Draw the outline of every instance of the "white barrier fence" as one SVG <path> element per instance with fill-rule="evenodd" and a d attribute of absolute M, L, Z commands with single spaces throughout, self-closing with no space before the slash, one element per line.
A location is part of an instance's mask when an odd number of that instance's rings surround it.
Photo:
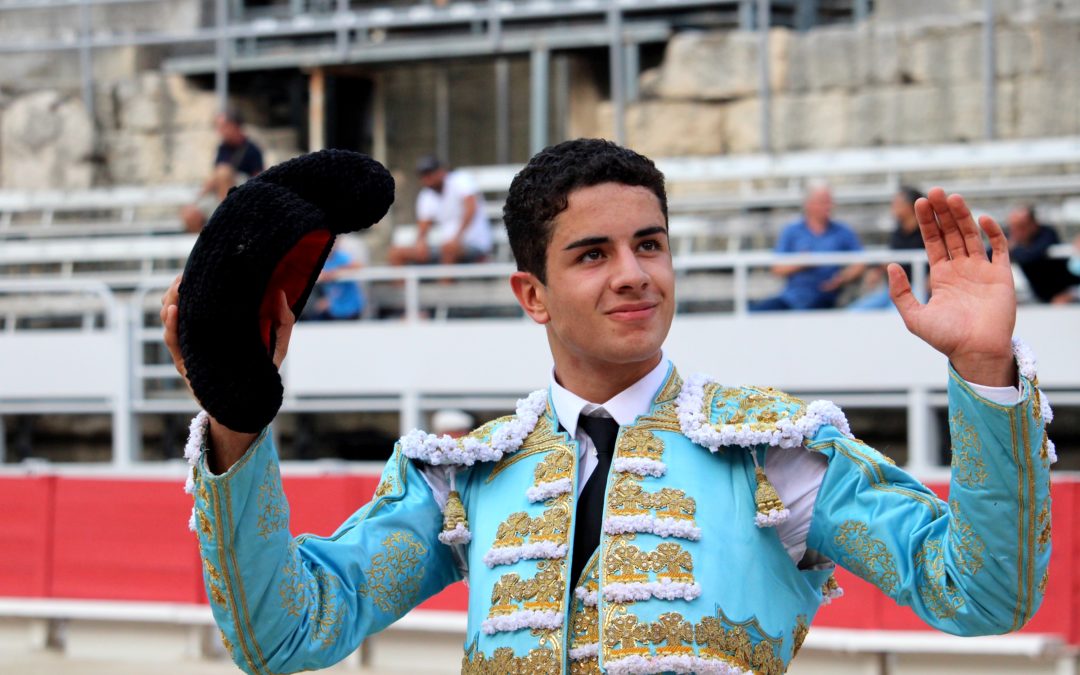
<path fill-rule="evenodd" d="M 372 268 L 356 271 L 355 278 L 368 285 L 383 283 L 400 296 L 400 319 L 299 324 L 282 374 L 287 389 L 283 412 L 398 411 L 402 433 L 422 424 L 424 412 L 448 406 L 511 410 L 515 398 L 548 382 L 550 363 L 543 330 L 522 318 L 477 318 L 459 321 L 441 320 L 458 301 L 476 307 L 514 306 L 505 278 L 513 269 L 509 264 L 440 267 Z M 772 263 L 835 264 L 900 262 L 912 264 L 916 291 L 926 283 L 922 252 L 868 251 L 857 253 L 783 257 L 769 252 L 690 255 L 676 258 L 680 304 L 722 300 L 731 311 L 681 312 L 664 349 L 685 373 L 706 371 L 728 382 L 777 386 L 807 396 L 827 396 L 846 406 L 882 406 L 908 409 L 909 469 L 933 472 L 939 464 L 932 410 L 944 405 L 945 365 L 941 357 L 907 333 L 893 309 L 867 313 L 835 311 L 748 313 L 750 294 L 777 287 L 767 270 Z M 81 310 L 91 306 L 94 314 L 68 329 L 25 329 L 10 319 L 0 337 L 0 414 L 96 413 L 112 415 L 113 466 L 130 466 L 140 460 L 138 415 L 195 411 L 195 406 L 165 355 L 158 314 L 160 294 L 172 276 L 145 278 L 126 300 L 101 282 L 82 280 L 0 281 L 0 302 L 18 298 L 30 311 L 60 297 Z M 1080 327 L 1080 304 L 1069 307 L 1028 306 L 1021 309 L 1016 333 L 1031 341 L 1041 360 L 1042 383 L 1058 404 L 1080 404 L 1080 363 L 1073 354 Z"/>

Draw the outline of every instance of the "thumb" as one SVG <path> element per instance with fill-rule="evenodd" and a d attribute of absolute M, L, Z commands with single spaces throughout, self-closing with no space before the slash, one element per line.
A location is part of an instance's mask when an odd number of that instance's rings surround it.
<path fill-rule="evenodd" d="M 916 314 L 922 309 L 921 303 L 917 300 L 912 292 L 910 283 L 903 268 L 898 263 L 890 263 L 887 268 L 890 297 L 910 331 Z"/>
<path fill-rule="evenodd" d="M 282 363 L 287 353 L 289 343 L 295 322 L 295 318 L 289 306 L 285 292 L 281 290 L 279 298 L 277 315 L 275 319 L 275 348 L 272 360 L 275 366 L 280 369 Z"/>

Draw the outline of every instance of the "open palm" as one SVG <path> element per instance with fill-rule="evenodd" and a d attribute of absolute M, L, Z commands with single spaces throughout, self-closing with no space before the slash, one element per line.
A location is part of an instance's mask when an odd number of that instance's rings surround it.
<path fill-rule="evenodd" d="M 1006 238 L 1000 226 L 990 216 L 983 216 L 977 225 L 963 198 L 956 194 L 947 196 L 941 188 L 932 188 L 925 199 L 917 200 L 915 207 L 930 266 L 930 301 L 922 305 L 912 294 L 910 284 L 902 268 L 895 264 L 889 266 L 890 294 L 907 327 L 911 332 L 948 357 L 960 375 L 974 383 L 1002 386 L 1015 383 L 1011 352 L 1011 340 L 1016 317 L 1016 300 Z M 993 254 L 992 262 L 987 256 L 979 228 L 988 236 Z"/>

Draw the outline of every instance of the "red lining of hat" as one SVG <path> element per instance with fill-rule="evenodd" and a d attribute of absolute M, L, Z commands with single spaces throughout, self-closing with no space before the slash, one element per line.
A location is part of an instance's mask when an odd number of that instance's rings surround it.
<path fill-rule="evenodd" d="M 284 289 L 289 307 L 294 307 L 297 301 L 307 288 L 332 236 L 330 230 L 316 230 L 303 236 L 277 264 L 272 274 L 261 302 L 259 313 L 259 332 L 268 353 L 271 348 L 271 330 L 276 323 L 277 311 L 277 301 L 280 292 Z"/>

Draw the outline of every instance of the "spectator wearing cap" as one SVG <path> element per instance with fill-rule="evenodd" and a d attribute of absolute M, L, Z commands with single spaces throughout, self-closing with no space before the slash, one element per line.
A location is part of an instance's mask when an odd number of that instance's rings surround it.
<path fill-rule="evenodd" d="M 263 151 L 243 132 L 243 118 L 236 109 L 230 109 L 216 115 L 215 127 L 220 139 L 214 162 L 214 166 L 193 203 L 182 207 L 180 215 L 186 230 L 190 232 L 200 232 L 230 189 L 259 174 L 264 168 Z"/>
<path fill-rule="evenodd" d="M 479 191 L 474 179 L 467 172 L 450 169 L 436 157 L 426 156 L 417 163 L 417 171 L 422 187 L 417 199 L 417 240 L 412 246 L 391 247 L 387 260 L 393 265 L 420 264 L 448 264 L 480 262 L 490 254 L 493 243 L 491 228 L 481 207 Z"/>
<path fill-rule="evenodd" d="M 437 435 L 447 435 L 453 438 L 459 438 L 471 432 L 475 426 L 475 420 L 472 415 L 460 410 L 450 409 L 443 409 L 434 413 L 432 417 L 432 432 Z"/>

